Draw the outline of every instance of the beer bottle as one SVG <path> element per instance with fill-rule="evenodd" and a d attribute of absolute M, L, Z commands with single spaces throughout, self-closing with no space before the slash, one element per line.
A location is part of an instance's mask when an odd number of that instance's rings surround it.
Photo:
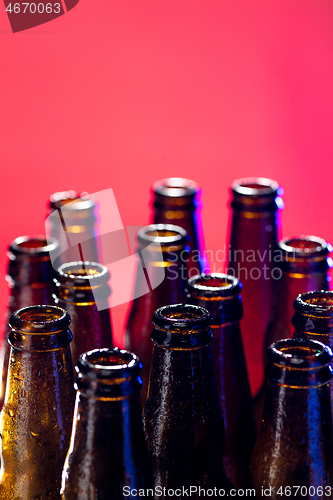
<path fill-rule="evenodd" d="M 62 482 L 62 500 L 92 500 L 103 499 L 122 500 L 127 497 L 133 499 L 139 495 L 138 491 L 153 486 L 152 473 L 144 437 L 139 393 L 142 383 L 139 373 L 142 366 L 137 357 L 129 352 L 115 348 L 111 350 L 105 349 L 96 349 L 82 355 L 79 360 L 76 369 L 77 374 L 76 385 L 77 394 L 71 442 L 64 468 Z"/>
<path fill-rule="evenodd" d="M 155 479 L 155 492 L 166 487 L 166 492 L 172 490 L 186 490 L 182 498 L 189 494 L 189 498 L 196 499 L 204 495 L 211 496 L 210 491 L 225 490 L 225 496 L 229 495 L 230 485 L 223 468 L 224 426 L 216 386 L 211 345 L 213 335 L 210 327 L 211 315 L 206 309 L 193 305 L 179 304 L 161 307 L 153 315 L 154 330 L 151 337 L 154 343 L 151 372 L 147 399 L 144 409 L 144 428 Z M 166 493 L 165 498 L 172 498 Z"/>
<path fill-rule="evenodd" d="M 72 336 L 69 329 L 70 319 L 66 311 L 54 306 L 30 306 L 15 312 L 10 319 L 11 331 L 9 338 L 11 349 L 6 395 L 3 409 L 0 415 L 1 453 L 0 498 L 6 500 L 26 500 L 37 499 L 60 500 L 61 474 L 70 440 L 75 395 L 73 385 L 73 371 L 69 346 Z"/>
<path fill-rule="evenodd" d="M 267 363 L 266 352 L 270 345 L 281 339 L 288 338 L 292 338 L 294 329 L 291 321 L 293 316 L 293 301 L 298 294 L 312 290 L 328 290 L 329 286 L 329 281 L 328 272 L 331 265 L 331 260 L 329 256 L 331 249 L 331 245 L 324 240 L 314 236 L 300 236 L 302 237 L 286 238 L 282 239 L 278 244 L 278 250 L 281 261 L 275 264 L 281 269 L 281 275 L 280 279 L 276 280 L 272 314 L 266 333 L 263 357 L 265 366 Z M 254 402 L 257 425 L 260 425 L 263 407 L 264 397 L 265 392 L 264 383 Z"/>
<path fill-rule="evenodd" d="M 214 335 L 212 346 L 217 388 L 225 426 L 225 445 L 223 461 L 227 475 L 237 488 L 242 488 L 247 485 L 250 462 L 256 438 L 252 403 L 244 355 L 239 322 L 243 313 L 240 294 L 242 286 L 237 278 L 223 274 L 214 273 L 199 275 L 189 279 L 187 285 L 187 297 L 190 302 L 207 309 L 212 316 L 213 320 L 211 327 Z"/>
<path fill-rule="evenodd" d="M 299 294 L 294 302 L 295 313 L 292 319 L 292 324 L 294 327 L 294 338 L 300 338 L 320 341 L 331 348 L 333 347 L 333 291 L 321 290 L 323 291 L 312 291 L 301 294 Z M 333 409 L 333 380 L 330 383 L 332 404 Z"/>
<path fill-rule="evenodd" d="M 190 238 L 189 242 L 190 252 L 187 264 L 189 277 L 193 276 L 202 272 L 209 272 L 209 265 L 205 250 L 204 239 L 201 215 L 202 206 L 201 195 L 202 191 L 194 181 L 182 178 L 167 178 L 155 182 L 153 186 L 153 206 L 154 210 L 153 219 L 153 224 L 173 224 L 182 227 Z"/>
<path fill-rule="evenodd" d="M 8 339 L 10 331 L 9 320 L 13 313 L 17 310 L 27 306 L 36 305 L 45 305 L 53 303 L 52 295 L 53 287 L 53 270 L 50 258 L 50 252 L 56 252 L 58 248 L 57 240 L 51 239 L 47 242 L 46 238 L 42 236 L 23 236 L 15 239 L 10 245 L 8 253 L 9 261 L 6 279 L 9 285 L 10 290 L 10 294 L 7 307 L 6 323 L 4 327 L 4 334 L 2 340 L 0 354 L 1 387 L 0 390 L 0 409 L 4 401 L 8 369 L 10 350 Z"/>
<path fill-rule="evenodd" d="M 142 376 L 143 382 L 142 399 L 144 402 L 147 391 L 152 351 L 153 345 L 150 338 L 151 332 L 151 319 L 155 310 L 164 305 L 182 302 L 185 298 L 185 287 L 187 276 L 187 272 L 183 257 L 187 255 L 186 244 L 186 232 L 180 227 L 171 225 L 157 224 L 143 227 L 138 234 L 138 241 L 139 245 L 138 256 L 144 263 L 144 275 L 142 271 L 142 266 L 138 267 L 133 301 L 127 323 L 125 336 L 126 348 L 138 355 L 143 364 Z"/>
<path fill-rule="evenodd" d="M 54 281 L 55 285 L 54 302 L 65 309 L 70 315 L 72 323 L 71 328 L 73 335 L 73 340 L 71 346 L 71 350 L 73 363 L 77 362 L 80 355 L 87 351 L 95 348 L 112 347 L 112 334 L 110 314 L 108 302 L 108 298 L 111 292 L 108 282 L 110 275 L 106 267 L 100 264 L 87 262 L 77 261 L 79 262 L 66 263 L 61 265 L 55 275 Z"/>
<path fill-rule="evenodd" d="M 242 323 L 242 332 L 245 355 L 249 375 L 249 379 L 252 395 L 256 394 L 263 381 L 263 363 L 262 356 L 264 337 L 270 317 L 271 311 L 274 285 L 280 273 L 274 260 L 280 226 L 279 213 L 283 205 L 281 197 L 282 189 L 275 181 L 263 178 L 244 178 L 234 182 L 231 187 L 231 229 L 229 241 L 229 260 L 227 273 L 236 276 L 243 284 L 242 298 L 244 309 L 244 315 Z"/>
<path fill-rule="evenodd" d="M 55 238 L 60 242 L 59 255 L 56 261 L 56 268 L 62 263 L 77 261 L 83 261 L 100 262 L 96 228 L 96 205 L 86 192 L 79 194 L 74 191 L 67 191 L 54 193 L 50 198 L 48 208 L 47 225 L 49 229 L 50 236 Z"/>
<path fill-rule="evenodd" d="M 264 406 L 263 421 L 251 462 L 252 485 L 255 489 L 258 498 L 270 498 L 274 500 L 290 497 L 300 499 L 321 499 L 327 497 L 331 498 L 333 493 L 332 483 L 333 479 L 332 418 L 330 400 L 329 382 L 331 378 L 330 364 L 332 357 L 332 352 L 328 347 L 317 341 L 302 339 L 284 339 L 272 345 L 267 352 L 269 363 L 265 372 L 268 379 Z"/>

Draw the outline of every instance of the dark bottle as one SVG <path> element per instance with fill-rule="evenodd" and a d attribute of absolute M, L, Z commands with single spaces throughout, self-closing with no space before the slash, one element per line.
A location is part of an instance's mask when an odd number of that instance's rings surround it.
<path fill-rule="evenodd" d="M 226 472 L 235 487 L 240 488 L 246 486 L 248 479 L 249 467 L 256 438 L 252 402 L 244 355 L 239 322 L 242 317 L 243 312 L 240 294 L 242 286 L 238 279 L 224 274 L 203 274 L 189 279 L 187 286 L 187 295 L 190 302 L 207 309 L 213 317 L 212 328 L 214 336 L 212 346 L 217 388 L 225 426 L 225 447 L 223 457 L 223 461 Z"/>
<path fill-rule="evenodd" d="M 71 349 L 73 364 L 76 364 L 81 354 L 95 348 L 109 348 L 113 347 L 111 322 L 108 301 L 111 292 L 108 282 L 110 275 L 106 267 L 98 263 L 82 262 L 78 262 L 66 263 L 61 265 L 55 275 L 54 281 L 55 285 L 54 302 L 65 309 L 70 315 L 72 323 L 71 328 L 73 335 L 73 340 L 71 345 Z"/>
<path fill-rule="evenodd" d="M 49 199 L 47 223 L 50 235 L 58 240 L 60 246 L 56 263 L 58 268 L 61 263 L 77 261 L 83 261 L 100 262 L 98 243 L 98 237 L 96 225 L 96 205 L 86 192 L 79 194 L 74 191 L 67 191 L 54 193 Z"/>
<path fill-rule="evenodd" d="M 294 329 L 291 321 L 294 313 L 293 302 L 295 298 L 298 294 L 312 290 L 328 290 L 329 286 L 329 281 L 328 272 L 331 265 L 331 260 L 329 256 L 331 249 L 331 245 L 324 240 L 314 236 L 300 236 L 302 237 L 285 238 L 280 241 L 278 247 L 280 261 L 275 265 L 280 268 L 280 279 L 276 280 L 274 294 L 272 315 L 266 333 L 263 357 L 265 366 L 267 363 L 266 352 L 270 345 L 281 339 L 288 338 L 292 338 Z M 257 425 L 260 425 L 263 407 L 265 390 L 263 385 L 254 402 Z"/>
<path fill-rule="evenodd" d="M 294 307 L 295 313 L 292 319 L 292 324 L 294 327 L 294 338 L 299 338 L 319 341 L 333 349 L 333 291 L 321 290 L 323 291 L 312 291 L 298 295 L 294 303 Z M 330 383 L 331 393 L 332 407 L 333 409 L 333 379 Z"/>
<path fill-rule="evenodd" d="M 154 210 L 153 219 L 153 224 L 173 224 L 182 227 L 186 232 L 190 239 L 189 243 L 190 253 L 187 259 L 187 263 L 189 278 L 202 272 L 209 272 L 209 265 L 205 250 L 204 239 L 201 215 L 202 206 L 201 195 L 202 191 L 194 181 L 182 178 L 166 178 L 154 183 L 153 188 L 153 206 Z"/>
<path fill-rule="evenodd" d="M 151 341 L 151 319 L 155 310 L 164 305 L 182 302 L 185 300 L 185 288 L 187 276 L 187 271 L 182 256 L 187 255 L 186 244 L 186 233 L 181 227 L 170 225 L 158 224 L 144 227 L 138 232 L 138 241 L 139 245 L 138 254 L 140 261 L 137 272 L 134 296 L 126 327 L 125 340 L 127 349 L 137 354 L 143 364 L 142 377 L 143 381 L 142 398 L 144 402 L 147 391 L 152 351 L 153 345 Z"/>
<path fill-rule="evenodd" d="M 281 198 L 282 188 L 273 180 L 262 178 L 244 178 L 234 182 L 231 187 L 231 229 L 229 243 L 228 268 L 226 272 L 237 277 L 243 284 L 242 298 L 244 309 L 244 315 L 242 323 L 242 334 L 251 390 L 253 395 L 258 391 L 263 381 L 263 361 L 262 357 L 264 338 L 270 317 L 272 305 L 274 287 L 277 279 L 280 275 L 280 270 L 276 267 L 275 256 L 279 234 L 280 224 L 279 209 L 284 206 Z"/>
<path fill-rule="evenodd" d="M 223 468 L 224 426 L 216 386 L 211 345 L 213 335 L 210 326 L 212 317 L 206 309 L 193 305 L 178 304 L 160 308 L 153 315 L 154 330 L 151 337 L 154 343 L 151 372 L 147 399 L 144 409 L 144 428 L 155 479 L 155 491 L 162 489 L 187 491 L 189 498 L 196 499 L 204 495 L 199 488 L 207 490 L 225 489 L 226 497 L 230 490 L 230 485 Z M 167 494 L 163 498 L 170 498 Z"/>
<path fill-rule="evenodd" d="M 152 487 L 153 479 L 148 455 L 145 444 L 142 421 L 141 406 L 139 394 L 142 383 L 139 373 L 142 366 L 137 357 L 129 352 L 115 348 L 111 350 L 105 349 L 89 351 L 81 356 L 76 367 L 77 375 L 76 385 L 77 393 L 73 427 L 71 442 L 64 468 L 62 482 L 62 500 L 123 500 L 123 498 L 138 498 L 138 490 Z"/>
<path fill-rule="evenodd" d="M 332 351 L 320 342 L 302 339 L 286 339 L 273 344 L 268 351 L 269 363 L 265 371 L 268 380 L 263 415 L 263 422 L 253 455 L 251 465 L 252 486 L 256 489 L 257 498 L 269 498 L 276 500 L 289 497 L 303 499 L 313 499 L 332 498 L 333 490 L 332 486 L 333 476 L 332 420 L 329 385 L 331 374 L 329 364 L 332 358 Z"/>
<path fill-rule="evenodd" d="M 72 336 L 69 329 L 70 319 L 66 311 L 54 306 L 31 306 L 15 312 L 9 321 L 12 329 L 9 338 L 11 352 L 6 395 L 3 409 L 0 415 L 1 442 L 1 463 L 0 498 L 6 500 L 28 500 L 35 499 L 60 500 L 61 474 L 70 440 L 75 396 L 73 385 L 73 371 L 69 346 Z"/>
<path fill-rule="evenodd" d="M 53 304 L 52 294 L 53 288 L 53 270 L 49 254 L 58 250 L 58 244 L 56 240 L 50 239 L 49 244 L 44 236 L 24 236 L 16 239 L 11 243 L 8 253 L 9 260 L 6 279 L 9 285 L 10 290 L 10 294 L 7 307 L 7 314 L 3 337 L 1 345 L 0 356 L 1 383 L 0 394 L 0 409 L 4 401 L 8 369 L 10 350 L 8 339 L 10 331 L 9 320 L 12 315 L 16 310 L 33 305 L 42 305 Z"/>

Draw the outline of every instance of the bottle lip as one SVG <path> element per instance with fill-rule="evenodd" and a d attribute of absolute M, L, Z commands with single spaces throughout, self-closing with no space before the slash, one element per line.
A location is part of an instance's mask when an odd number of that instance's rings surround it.
<path fill-rule="evenodd" d="M 75 369 L 78 375 L 92 379 L 109 379 L 116 378 L 119 382 L 124 381 L 124 375 L 126 372 L 128 377 L 131 374 L 136 375 L 141 370 L 142 365 L 137 355 L 131 352 L 116 347 L 111 349 L 107 348 L 97 349 L 92 350 L 85 353 L 80 356 Z"/>
<path fill-rule="evenodd" d="M 139 230 L 137 238 L 139 243 L 144 246 L 153 243 L 158 244 L 164 247 L 172 245 L 185 245 L 187 241 L 187 234 L 185 230 L 181 227 L 169 224 L 152 224 L 144 227 Z"/>
<path fill-rule="evenodd" d="M 333 355 L 331 349 L 322 343 L 314 340 L 295 338 L 297 339 L 283 339 L 271 345 L 267 352 L 268 359 L 275 364 L 276 364 L 298 370 L 315 368 L 327 365 L 331 362 Z"/>
<path fill-rule="evenodd" d="M 39 334 L 43 335 L 48 334 L 53 334 L 60 331 L 67 330 L 71 320 L 69 314 L 63 309 L 57 306 L 45 305 L 38 305 L 34 306 L 29 306 L 18 310 L 10 317 L 9 325 L 13 330 L 28 334 Z"/>
<path fill-rule="evenodd" d="M 50 252 L 54 252 L 59 246 L 58 242 L 55 238 L 51 237 L 46 237 L 42 235 L 33 235 L 29 236 L 22 236 L 17 238 L 10 244 L 9 248 L 9 252 L 15 256 L 28 256 L 34 258 L 49 256 Z"/>
<path fill-rule="evenodd" d="M 207 274 L 203 273 L 192 277 L 187 281 L 186 292 L 190 294 L 194 294 L 198 296 L 220 298 L 222 299 L 231 298 L 238 296 L 242 288 L 242 284 L 236 277 L 222 273 L 215 273 Z"/>
<path fill-rule="evenodd" d="M 109 270 L 101 264 L 95 262 L 83 261 L 74 261 L 74 262 L 62 264 L 55 273 L 54 281 L 63 284 L 74 287 L 79 286 L 87 286 L 91 287 L 107 283 L 110 278 Z"/>
<path fill-rule="evenodd" d="M 237 195 L 262 198 L 269 197 L 283 196 L 283 189 L 276 181 L 267 178 L 259 177 L 245 177 L 234 181 L 231 186 L 231 190 L 233 194 Z"/>
<path fill-rule="evenodd" d="M 304 259 L 319 260 L 325 260 L 326 258 L 332 250 L 331 244 L 319 237 L 311 235 L 303 235 L 299 236 L 287 237 L 278 242 L 278 246 L 282 251 L 284 260 L 294 262 L 303 261 Z"/>
<path fill-rule="evenodd" d="M 212 317 L 209 311 L 199 306 L 187 304 L 174 304 L 170 305 L 164 306 L 156 310 L 152 317 L 152 321 L 155 327 L 158 329 L 166 330 L 172 333 L 172 332 L 185 334 L 190 333 L 200 332 L 209 328 L 212 322 Z"/>
<path fill-rule="evenodd" d="M 174 198 L 189 197 L 193 197 L 198 194 L 200 190 L 199 186 L 195 181 L 184 178 L 174 177 L 170 177 L 172 178 L 167 178 L 157 181 L 153 184 L 153 190 L 155 194 L 168 197 Z"/>
<path fill-rule="evenodd" d="M 88 193 L 86 192 L 79 193 L 73 190 L 68 190 L 70 191 L 57 192 L 51 195 L 49 202 L 49 207 L 52 211 L 60 208 L 67 211 L 87 210 L 95 208 L 95 202 L 90 198 Z"/>
<path fill-rule="evenodd" d="M 303 314 L 307 314 L 311 316 L 322 317 L 329 317 L 333 315 L 333 291 L 328 291 L 322 290 L 320 291 L 312 291 L 304 293 L 298 295 L 294 302 L 293 306 L 296 312 Z"/>

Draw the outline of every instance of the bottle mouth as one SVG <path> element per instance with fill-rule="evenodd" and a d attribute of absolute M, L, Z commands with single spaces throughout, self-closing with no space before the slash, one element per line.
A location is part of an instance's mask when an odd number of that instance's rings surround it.
<path fill-rule="evenodd" d="M 153 315 L 152 321 L 156 328 L 178 333 L 181 331 L 184 335 L 195 332 L 200 332 L 209 328 L 212 321 L 212 318 L 209 312 L 205 309 L 198 306 L 186 304 L 177 304 L 173 305 L 164 306 L 158 309 Z"/>
<path fill-rule="evenodd" d="M 299 294 L 294 302 L 293 306 L 296 312 L 303 314 L 307 314 L 311 316 L 320 317 L 328 317 L 332 316 L 333 312 L 333 291 L 325 291 L 313 291 Z"/>
<path fill-rule="evenodd" d="M 276 181 L 270 179 L 259 177 L 250 177 L 246 178 L 242 178 L 234 181 L 231 187 L 232 193 L 238 195 L 254 197 L 271 197 L 280 196 L 283 194 L 283 190 Z"/>
<path fill-rule="evenodd" d="M 333 355 L 331 349 L 327 346 L 317 341 L 305 339 L 283 339 L 271 345 L 267 352 L 267 356 L 270 361 L 277 365 L 281 365 L 286 368 L 299 370 L 310 369 L 326 366 L 331 362 Z"/>
<path fill-rule="evenodd" d="M 61 284 L 65 284 L 70 287 L 84 287 L 88 286 L 90 288 L 107 283 L 110 278 L 109 270 L 101 264 L 87 261 L 76 261 L 69 263 L 65 263 L 61 265 L 56 273 L 55 281 Z"/>
<path fill-rule="evenodd" d="M 15 239 L 11 244 L 9 248 L 9 252 L 15 256 L 43 257 L 49 256 L 50 252 L 54 252 L 59 246 L 58 242 L 55 238 L 42 236 L 23 236 Z"/>
<path fill-rule="evenodd" d="M 236 277 L 222 273 L 204 274 L 194 276 L 189 279 L 186 286 L 187 293 L 196 295 L 202 297 L 220 297 L 221 299 L 228 298 L 232 298 L 239 295 L 243 286 Z"/>
<path fill-rule="evenodd" d="M 67 312 L 63 309 L 56 306 L 38 305 L 36 306 L 31 306 L 20 309 L 13 314 L 10 319 L 9 324 L 12 329 L 23 333 L 32 334 L 52 334 L 67 329 L 71 321 Z"/>
<path fill-rule="evenodd" d="M 141 365 L 138 356 L 128 351 L 117 348 L 109 349 L 106 348 L 102 349 L 98 349 L 92 350 L 81 355 L 79 359 L 77 371 L 87 374 L 93 378 L 97 378 L 118 377 L 120 372 L 127 370 L 132 371 L 130 370 L 140 369 Z"/>
<path fill-rule="evenodd" d="M 50 197 L 49 207 L 52 211 L 60 208 L 67 211 L 87 210 L 95 208 L 95 202 L 89 198 L 89 194 L 87 192 L 83 192 L 80 194 L 72 190 L 61 192 L 54 193 Z"/>
<path fill-rule="evenodd" d="M 189 197 L 194 197 L 200 190 L 199 186 L 193 181 L 188 179 L 175 177 L 173 178 L 166 178 L 158 181 L 154 183 L 153 188 L 154 193 L 158 195 L 174 198 Z"/>
<path fill-rule="evenodd" d="M 167 247 L 171 245 L 175 245 L 176 246 L 181 245 L 185 245 L 187 241 L 187 234 L 185 230 L 181 227 L 169 224 L 153 224 L 148 226 L 143 227 L 138 233 L 138 239 L 139 243 L 143 246 L 147 246 L 153 243 L 160 245 L 162 247 Z"/>
<path fill-rule="evenodd" d="M 304 235 L 297 237 L 290 237 L 282 239 L 278 244 L 279 247 L 282 251 L 284 260 L 293 262 L 294 261 L 302 261 L 299 259 L 325 260 L 332 250 L 331 245 L 323 239 L 315 236 Z"/>

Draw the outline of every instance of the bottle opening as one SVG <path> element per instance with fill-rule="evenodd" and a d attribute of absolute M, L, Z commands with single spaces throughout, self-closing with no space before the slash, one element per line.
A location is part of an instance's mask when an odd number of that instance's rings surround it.
<path fill-rule="evenodd" d="M 54 308 L 50 308 L 42 309 L 33 308 L 29 310 L 24 309 L 17 312 L 17 317 L 23 321 L 37 323 L 44 325 L 46 323 L 55 321 L 65 317 L 65 314 L 63 310 L 59 310 Z"/>
<path fill-rule="evenodd" d="M 176 304 L 159 308 L 153 315 L 153 322 L 156 327 L 171 331 L 174 329 L 178 332 L 181 330 L 186 330 L 190 331 L 206 329 L 211 325 L 212 318 L 209 312 L 205 309 L 198 306 L 186 304 Z"/>
<path fill-rule="evenodd" d="M 243 178 L 235 181 L 232 185 L 232 192 L 235 194 L 251 196 L 261 196 L 278 195 L 276 194 L 282 195 L 282 189 L 276 181 L 270 179 L 264 178 Z"/>
<path fill-rule="evenodd" d="M 25 236 L 16 238 L 10 246 L 9 251 L 15 254 L 19 254 L 34 255 L 38 256 L 43 255 L 55 250 L 58 246 L 58 242 L 53 238 L 49 238 L 48 240 L 43 236 Z"/>
<path fill-rule="evenodd" d="M 68 283 L 73 282 L 77 283 L 83 280 L 99 280 L 100 277 L 103 282 L 107 282 L 110 276 L 106 267 L 100 264 L 86 261 L 87 262 L 77 261 L 79 262 L 66 263 L 61 265 L 58 270 L 57 274 L 57 278 L 59 281 Z"/>
<path fill-rule="evenodd" d="M 294 310 L 302 314 L 306 314 L 313 315 L 320 317 L 328 317 L 332 315 L 333 311 L 333 291 L 313 291 L 311 292 L 307 292 L 299 295 L 294 302 Z"/>
<path fill-rule="evenodd" d="M 309 368 L 327 365 L 333 357 L 331 349 L 320 342 L 307 339 L 283 339 L 271 345 L 267 352 L 268 359 L 276 364 L 296 369 Z"/>
<path fill-rule="evenodd" d="M 47 334 L 67 330 L 70 323 L 70 318 L 67 312 L 62 308 L 55 306 L 38 306 L 30 306 L 16 311 L 11 317 L 9 322 L 12 329 L 19 332 Z"/>
<path fill-rule="evenodd" d="M 332 249 L 330 244 L 323 239 L 315 236 L 301 236 L 299 237 L 285 238 L 279 242 L 279 246 L 284 253 L 287 254 L 288 258 L 287 260 L 291 258 L 290 254 L 294 254 L 295 260 L 299 257 L 309 258 L 321 256 L 324 260 Z"/>
<path fill-rule="evenodd" d="M 80 356 L 76 369 L 81 379 L 94 380 L 98 379 L 102 383 L 104 379 L 111 378 L 115 379 L 115 383 L 120 384 L 124 382 L 124 377 L 129 380 L 133 377 L 137 376 L 142 366 L 137 356 L 131 352 L 117 348 L 110 349 L 106 348 L 101 349 L 95 349 L 85 353 Z M 119 379 L 120 371 L 122 379 Z"/>
<path fill-rule="evenodd" d="M 184 321 L 185 321 L 202 318 L 203 314 L 195 314 L 191 312 L 187 311 L 185 312 L 173 312 L 165 313 L 164 316 L 166 318 L 174 319 Z"/>
<path fill-rule="evenodd" d="M 112 369 L 121 369 L 130 366 L 134 359 L 133 354 L 127 351 L 113 349 L 115 350 L 96 350 L 88 352 L 84 355 L 84 359 L 96 367 L 100 367 Z"/>
<path fill-rule="evenodd" d="M 160 180 L 154 183 L 153 188 L 154 192 L 157 194 L 169 197 L 175 197 L 194 196 L 198 192 L 199 188 L 197 184 L 193 181 L 188 179 L 182 178 L 168 178 Z"/>
<path fill-rule="evenodd" d="M 187 240 L 187 234 L 185 230 L 181 227 L 169 224 L 152 224 L 152 225 L 143 227 L 138 233 L 138 241 L 145 246 L 147 246 L 151 243 L 157 243 L 163 246 L 168 246 L 171 244 L 185 244 Z"/>
<path fill-rule="evenodd" d="M 154 230 L 150 231 L 148 231 L 146 232 L 147 236 L 150 236 L 156 238 L 156 237 L 163 238 L 176 237 L 180 234 L 175 231 L 159 230 L 160 231 Z"/>
<path fill-rule="evenodd" d="M 213 273 L 211 274 L 205 274 L 197 275 L 189 279 L 187 285 L 187 291 L 203 297 L 207 296 L 222 297 L 226 297 L 238 295 L 240 293 L 242 285 L 236 277 L 221 273 Z"/>
<path fill-rule="evenodd" d="M 75 211 L 80 210 L 85 210 L 94 208 L 95 204 L 93 200 L 89 198 L 89 194 L 87 192 L 83 192 L 80 194 L 75 191 L 71 190 L 69 191 L 59 192 L 55 193 L 50 196 L 50 203 L 49 205 L 51 210 L 56 210 L 62 208 Z"/>
<path fill-rule="evenodd" d="M 283 353 L 290 356 L 307 357 L 312 357 L 320 354 L 321 351 L 317 349 L 309 347 L 295 346 L 296 347 L 291 346 L 289 347 L 283 347 L 279 350 Z"/>

